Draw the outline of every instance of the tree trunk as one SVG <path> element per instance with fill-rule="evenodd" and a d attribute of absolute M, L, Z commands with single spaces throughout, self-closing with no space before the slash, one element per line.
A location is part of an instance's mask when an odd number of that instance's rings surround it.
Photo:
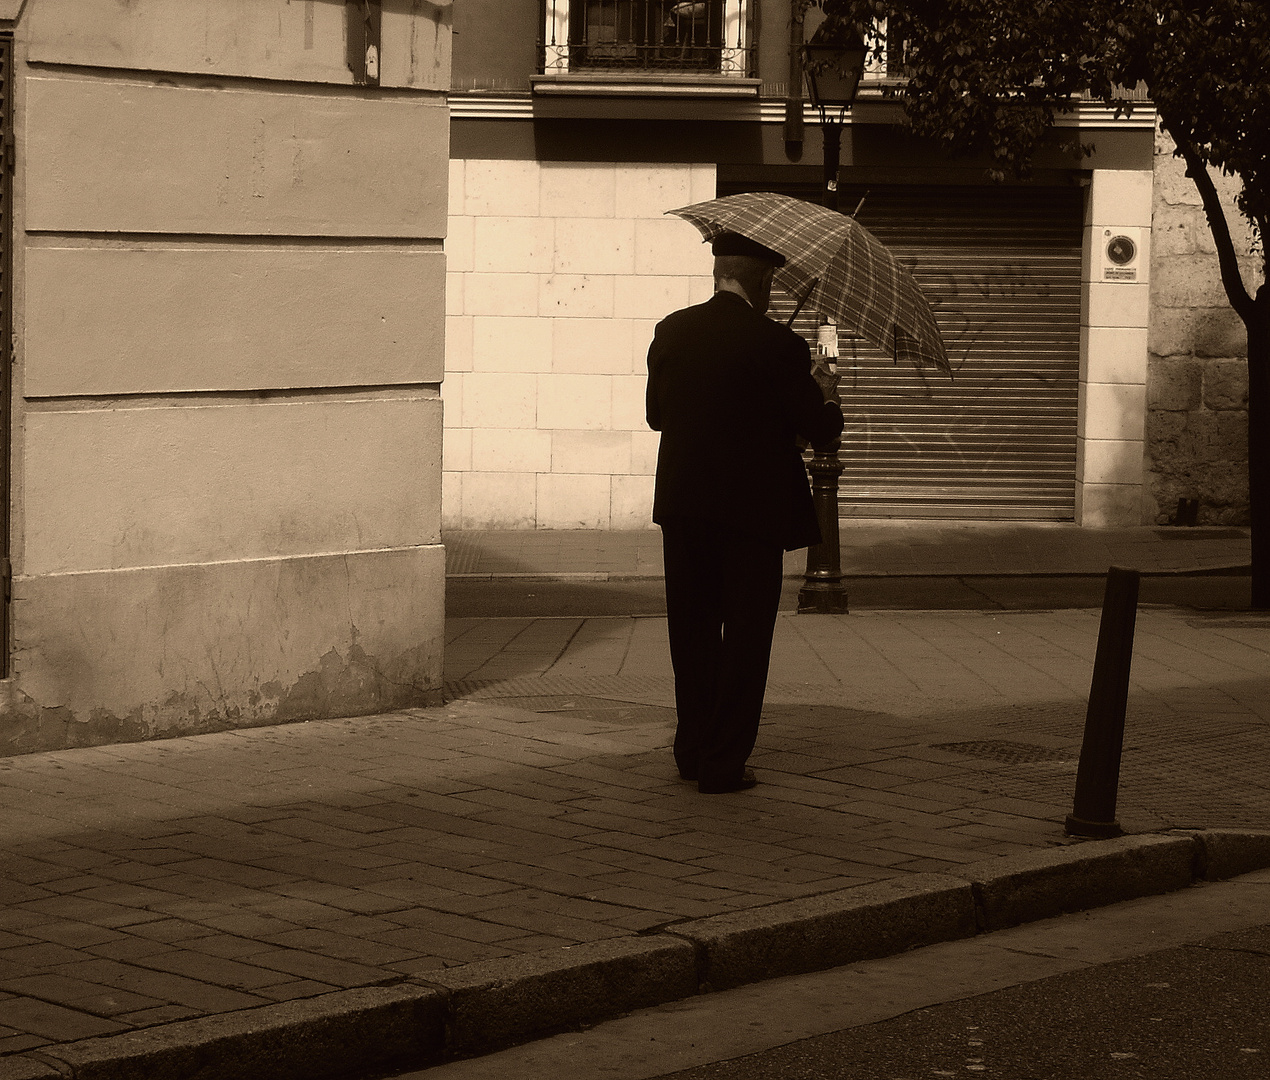
<path fill-rule="evenodd" d="M 1252 540 L 1252 608 L 1270 609 L 1270 282 L 1259 288 L 1252 319 L 1247 321 L 1248 337 L 1248 401 L 1249 491 Z"/>

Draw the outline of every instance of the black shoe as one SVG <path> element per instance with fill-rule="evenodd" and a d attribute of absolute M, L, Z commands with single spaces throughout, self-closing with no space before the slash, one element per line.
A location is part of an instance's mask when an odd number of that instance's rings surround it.
<path fill-rule="evenodd" d="M 750 769 L 745 769 L 738 779 L 729 783 L 721 784 L 709 784 L 702 782 L 698 784 L 699 793 L 710 794 L 720 794 L 746 790 L 755 787 L 758 782 L 754 772 Z"/>

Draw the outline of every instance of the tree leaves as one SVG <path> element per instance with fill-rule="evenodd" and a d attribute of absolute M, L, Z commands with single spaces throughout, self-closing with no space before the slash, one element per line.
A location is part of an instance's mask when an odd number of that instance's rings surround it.
<path fill-rule="evenodd" d="M 1270 205 L 1270 3 L 1261 0 L 1037 0 L 1022 5 L 1014 0 L 823 0 L 828 22 L 866 32 L 882 19 L 903 30 L 906 85 L 891 92 L 902 98 L 912 130 L 960 153 L 987 154 L 993 175 L 1026 177 L 1056 113 L 1073 108 L 1082 95 L 1108 103 L 1121 115 L 1134 107 L 1125 88 L 1145 85 L 1175 143 L 1187 142 L 1201 163 L 1239 176 L 1244 185 L 1237 204 L 1259 230 L 1263 246 Z"/>

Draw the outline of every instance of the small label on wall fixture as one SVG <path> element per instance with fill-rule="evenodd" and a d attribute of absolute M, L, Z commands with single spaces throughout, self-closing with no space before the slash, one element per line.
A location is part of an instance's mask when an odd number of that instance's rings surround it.
<path fill-rule="evenodd" d="M 366 48 L 365 68 L 368 81 L 374 82 L 378 82 L 379 78 L 379 58 L 377 45 L 371 44 Z"/>
<path fill-rule="evenodd" d="M 1117 228 L 1111 227 L 1102 229 L 1100 260 L 1101 268 L 1100 280 L 1106 282 L 1137 283 L 1143 281 L 1142 266 L 1142 230 L 1137 228 Z"/>

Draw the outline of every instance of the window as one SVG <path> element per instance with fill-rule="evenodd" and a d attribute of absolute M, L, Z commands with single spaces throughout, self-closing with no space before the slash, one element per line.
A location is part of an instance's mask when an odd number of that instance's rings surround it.
<path fill-rule="evenodd" d="M 750 0 L 544 0 L 544 44 L 542 50 L 542 69 L 545 74 L 592 72 L 698 73 L 745 76 L 748 72 L 749 36 L 748 25 Z"/>

